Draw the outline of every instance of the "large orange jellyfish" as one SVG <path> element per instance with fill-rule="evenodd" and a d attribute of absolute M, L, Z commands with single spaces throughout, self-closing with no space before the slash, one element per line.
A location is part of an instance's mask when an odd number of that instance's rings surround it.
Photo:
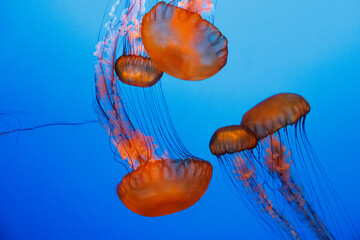
<path fill-rule="evenodd" d="M 126 1 L 124 12 L 118 20 L 117 15 L 120 8 L 120 1 L 116 1 L 110 12 L 110 20 L 105 26 L 107 31 L 103 41 L 99 41 L 96 47 L 97 62 L 95 66 L 96 98 L 98 109 L 98 115 L 101 122 L 111 137 L 112 142 L 116 148 L 116 153 L 120 159 L 128 163 L 130 171 L 117 186 L 117 192 L 120 199 L 127 208 L 140 215 L 152 217 L 174 213 L 188 208 L 198 201 L 206 191 L 212 176 L 212 167 L 210 163 L 192 155 L 183 145 L 172 124 L 162 91 L 161 82 L 155 83 L 161 74 L 148 58 L 144 58 L 133 55 L 127 58 L 117 58 L 117 49 L 122 39 L 130 52 L 138 53 L 134 49 L 141 49 L 141 39 L 137 37 L 135 42 L 127 40 L 136 39 L 128 35 L 139 36 L 134 24 L 145 11 L 145 1 L 137 0 Z"/>
<path fill-rule="evenodd" d="M 342 238 L 344 229 L 339 229 L 338 221 L 344 221 L 354 239 L 360 238 L 357 232 L 324 172 L 309 142 L 305 132 L 305 117 L 310 111 L 310 105 L 301 95 L 290 93 L 281 93 L 268 98 L 258 104 L 245 113 L 240 125 L 235 128 L 243 129 L 252 134 L 258 142 L 255 148 L 253 138 L 250 147 L 243 147 L 249 142 L 249 138 L 243 138 L 238 132 L 232 131 L 228 137 L 221 137 L 219 142 L 212 140 L 220 137 L 216 131 L 210 143 L 210 150 L 219 158 L 221 165 L 230 164 L 234 165 L 233 161 L 227 164 L 226 159 L 235 159 L 239 156 L 246 160 L 257 174 L 269 197 L 276 206 L 283 206 L 282 214 L 294 227 L 301 237 L 307 238 L 315 236 L 320 239 L 333 239 Z M 249 176 L 243 170 L 238 177 Z M 225 149 L 226 154 L 218 150 Z M 229 174 L 232 180 L 233 175 Z"/>
<path fill-rule="evenodd" d="M 227 45 L 227 40 L 216 27 L 206 20 L 202 18 L 200 14 L 212 12 L 214 7 L 212 1 L 188 0 L 190 1 L 173 1 L 168 4 L 161 2 L 144 15 L 142 23 L 141 34 L 144 46 L 151 59 L 156 65 L 161 70 L 172 76 L 185 80 L 202 80 L 211 77 L 222 69 L 225 65 L 227 61 L 228 50 Z M 180 7 L 175 6 L 177 3 Z"/>

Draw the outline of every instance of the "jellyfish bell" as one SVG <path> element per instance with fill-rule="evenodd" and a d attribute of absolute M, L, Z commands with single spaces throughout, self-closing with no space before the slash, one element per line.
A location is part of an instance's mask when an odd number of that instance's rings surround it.
<path fill-rule="evenodd" d="M 118 151 L 123 158 L 128 160 L 134 171 L 126 175 L 117 186 L 117 194 L 126 207 L 138 214 L 149 217 L 161 216 L 171 214 L 185 209 L 190 207 L 198 201 L 205 193 L 212 177 L 212 167 L 210 163 L 204 160 L 195 157 L 179 159 L 174 160 L 170 158 L 161 157 L 158 156 L 156 152 L 155 138 L 150 136 L 146 136 L 139 130 L 134 130 L 128 138 L 117 142 L 113 141 Z"/>
<path fill-rule="evenodd" d="M 152 61 L 163 71 L 177 78 L 194 81 L 209 78 L 221 70 L 226 64 L 228 55 L 227 40 L 216 27 L 204 19 L 199 14 L 162 2 L 158 2 L 148 13 L 144 15 L 141 30 L 141 34 L 144 46 Z"/>
<path fill-rule="evenodd" d="M 126 84 L 139 87 L 150 87 L 157 83 L 161 79 L 163 72 L 158 69 L 149 58 L 137 55 L 123 55 L 116 60 L 115 65 L 115 71 L 117 76 L 119 77 L 120 81 Z"/>
<path fill-rule="evenodd" d="M 209 185 L 212 175 L 212 167 L 210 163 L 206 161 L 192 159 L 180 160 L 165 159 L 154 161 L 148 161 L 133 172 L 126 175 L 117 187 L 117 192 L 120 199 L 128 209 L 140 215 L 150 217 L 154 217 L 166 215 L 181 211 L 190 207 L 198 201 L 205 193 Z"/>
<path fill-rule="evenodd" d="M 301 96 L 297 94 L 289 93 L 281 93 L 272 96 L 266 99 L 255 106 L 243 115 L 241 125 L 245 126 L 254 132 L 258 139 L 262 139 L 276 132 L 280 129 L 285 127 L 288 125 L 292 125 L 296 123 L 308 113 L 310 112 L 310 106 L 308 102 Z"/>
<path fill-rule="evenodd" d="M 257 139 L 254 133 L 253 133 L 244 127 L 239 125 L 233 125 L 229 126 L 223 127 L 215 131 L 211 139 L 209 144 L 210 150 L 213 155 L 222 155 L 227 153 L 230 154 L 237 152 L 239 152 L 250 149 L 254 149 L 257 145 Z"/>

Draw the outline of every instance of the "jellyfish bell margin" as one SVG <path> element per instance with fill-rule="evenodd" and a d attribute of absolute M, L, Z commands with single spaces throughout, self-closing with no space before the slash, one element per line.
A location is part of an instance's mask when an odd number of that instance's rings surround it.
<path fill-rule="evenodd" d="M 209 146 L 211 153 L 216 156 L 226 154 L 226 153 L 231 154 L 236 152 L 240 152 L 245 150 L 254 149 L 257 145 L 257 139 L 255 135 L 242 126 L 238 125 L 232 125 L 217 129 L 214 133 L 210 141 Z"/>
<path fill-rule="evenodd" d="M 144 47 L 151 59 L 160 70 L 170 75 L 180 79 L 194 81 L 206 79 L 216 74 L 226 65 L 228 53 L 227 40 L 216 27 L 209 22 L 205 20 L 197 13 L 186 10 L 163 2 L 159 2 L 143 17 L 141 29 L 141 34 Z"/>
<path fill-rule="evenodd" d="M 156 217 L 175 213 L 181 211 L 190 207 L 200 200 L 208 188 L 212 175 L 213 168 L 209 162 L 201 160 L 191 159 L 182 160 L 162 159 L 164 160 L 148 161 L 133 172 L 126 175 L 117 187 L 117 193 L 120 199 L 128 209 L 140 215 L 148 217 Z"/>

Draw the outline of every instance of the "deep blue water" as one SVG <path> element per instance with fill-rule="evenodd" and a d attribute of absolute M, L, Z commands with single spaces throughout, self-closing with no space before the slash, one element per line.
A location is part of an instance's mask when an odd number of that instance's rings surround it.
<path fill-rule="evenodd" d="M 162 81 L 165 94 L 175 126 L 182 140 L 191 152 L 211 162 L 214 167 L 213 179 L 207 192 L 199 202 L 187 210 L 164 217 L 148 218 L 131 213 L 118 199 L 115 188 L 125 174 L 123 167 L 114 161 L 107 134 L 99 124 L 91 124 L 79 127 L 52 127 L 0 137 L 0 239 L 233 239 L 275 239 L 248 210 L 225 183 L 216 159 L 209 151 L 208 143 L 214 131 L 221 126 L 239 123 L 244 112 L 264 98 L 279 92 L 294 92 L 302 95 L 310 102 L 312 109 L 307 118 L 306 130 L 322 164 L 355 224 L 360 226 L 360 194 L 358 137 L 360 130 L 360 0 L 251 1 L 227 0 L 218 2 L 215 24 L 229 40 L 229 53 L 228 64 L 220 73 L 204 81 L 188 82 L 165 76 Z M 94 110 L 94 49 L 107 1 L 83 0 L 20 1 L 4 1 L 0 5 L 0 112 L 8 114 L 0 116 L 0 131 L 52 122 L 73 122 L 97 119 Z"/>

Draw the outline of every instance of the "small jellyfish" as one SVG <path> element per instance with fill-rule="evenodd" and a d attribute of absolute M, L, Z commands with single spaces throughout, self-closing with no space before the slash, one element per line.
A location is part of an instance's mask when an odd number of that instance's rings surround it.
<path fill-rule="evenodd" d="M 151 59 L 159 69 L 174 77 L 185 80 L 202 80 L 211 77 L 222 69 L 226 65 L 228 55 L 227 40 L 218 29 L 199 15 L 199 6 L 204 6 L 201 4 L 182 4 L 183 7 L 188 7 L 189 10 L 172 5 L 171 3 L 159 2 L 156 6 L 151 9 L 143 18 L 141 30 L 141 34 L 144 46 Z"/>
<path fill-rule="evenodd" d="M 141 21 L 146 9 L 144 0 L 134 0 L 125 2 L 125 9 L 122 15 L 121 20 L 123 23 L 118 30 L 121 36 L 123 36 L 123 55 L 118 58 L 115 63 L 115 71 L 120 81 L 126 84 L 139 87 L 150 87 L 157 83 L 161 79 L 163 72 L 158 69 L 149 58 L 143 46 L 140 35 Z M 113 7 L 114 12 L 118 6 Z"/>
<path fill-rule="evenodd" d="M 238 125 L 232 125 L 230 126 L 222 127 L 215 131 L 212 137 L 209 145 L 211 153 L 217 156 L 219 155 L 230 154 L 237 152 L 239 152 L 250 149 L 254 149 L 257 145 L 257 139 L 255 135 L 250 131 L 243 127 Z"/>
<path fill-rule="evenodd" d="M 137 55 L 123 55 L 116 60 L 115 67 L 115 71 L 120 81 L 126 84 L 139 87 L 150 87 L 157 83 L 161 79 L 163 72 L 158 69 L 149 58 Z"/>

